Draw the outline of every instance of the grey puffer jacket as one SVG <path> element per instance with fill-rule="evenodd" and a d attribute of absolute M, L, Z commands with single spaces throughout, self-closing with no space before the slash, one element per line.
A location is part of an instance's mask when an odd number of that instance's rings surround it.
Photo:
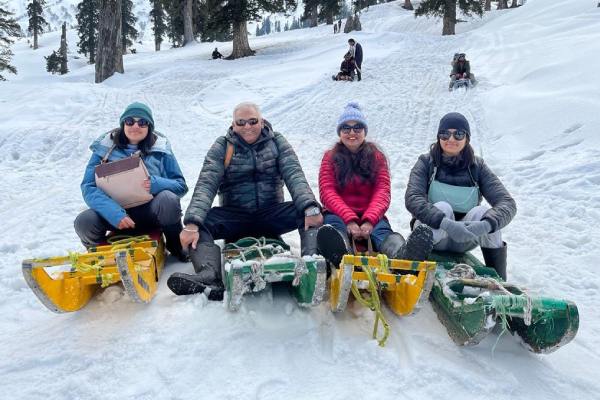
<path fill-rule="evenodd" d="M 229 128 L 227 135 L 218 138 L 208 152 L 194 190 L 193 196 L 184 218 L 184 223 L 202 224 L 210 208 L 217 193 L 219 193 L 219 205 L 247 209 L 249 212 L 284 201 L 283 182 L 287 186 L 297 210 L 301 212 L 310 207 L 319 205 L 306 179 L 296 154 L 284 136 L 274 131 L 267 120 L 258 140 L 250 146 Z M 234 152 L 227 169 L 224 163 L 228 141 L 234 145 Z"/>
<path fill-rule="evenodd" d="M 492 233 L 508 225 L 517 212 L 516 203 L 497 176 L 492 172 L 481 158 L 475 156 L 475 162 L 468 168 L 457 168 L 447 164 L 443 161 L 437 170 L 436 179 L 440 182 L 457 186 L 474 186 L 475 181 L 479 187 L 480 193 L 479 203 L 481 203 L 481 194 L 492 208 L 486 212 L 482 218 L 490 223 L 492 227 Z M 430 154 L 422 154 L 412 169 L 405 195 L 405 205 L 408 211 L 417 219 L 435 229 L 439 228 L 445 214 L 428 201 L 428 193 L 430 180 L 434 170 L 434 161 Z"/>

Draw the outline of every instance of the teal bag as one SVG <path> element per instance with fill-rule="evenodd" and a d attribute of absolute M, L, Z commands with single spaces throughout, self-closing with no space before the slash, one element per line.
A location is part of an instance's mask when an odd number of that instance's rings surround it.
<path fill-rule="evenodd" d="M 479 197 L 480 193 L 477 185 L 469 187 L 457 186 L 443 183 L 436 180 L 437 167 L 434 167 L 434 171 L 430 183 L 428 194 L 428 200 L 432 203 L 436 203 L 442 201 L 449 203 L 451 205 L 454 212 L 466 213 L 479 204 Z M 469 175 L 471 175 L 470 170 L 469 171 Z M 472 176 L 471 178 L 475 184 Z"/>

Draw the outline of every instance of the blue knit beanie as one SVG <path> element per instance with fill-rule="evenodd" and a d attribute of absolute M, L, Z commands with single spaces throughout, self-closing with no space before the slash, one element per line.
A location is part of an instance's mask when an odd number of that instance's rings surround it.
<path fill-rule="evenodd" d="M 154 128 L 154 122 L 151 109 L 147 105 L 140 102 L 135 102 L 128 105 L 125 110 L 120 117 L 119 121 L 121 126 L 123 125 L 126 118 L 131 117 L 143 118 L 147 120 Z"/>
<path fill-rule="evenodd" d="M 355 121 L 359 122 L 364 125 L 365 133 L 366 135 L 368 131 L 367 121 L 357 102 L 350 102 L 345 106 L 344 110 L 340 116 L 337 123 L 337 131 L 338 137 L 340 134 L 341 126 L 349 121 Z"/>
<path fill-rule="evenodd" d="M 470 127 L 468 122 L 466 118 L 462 114 L 455 112 L 451 112 L 453 113 L 449 113 L 442 117 L 439 124 L 438 132 L 444 131 L 448 129 L 457 129 L 458 131 L 462 130 L 467 132 L 467 135 L 470 139 Z"/>

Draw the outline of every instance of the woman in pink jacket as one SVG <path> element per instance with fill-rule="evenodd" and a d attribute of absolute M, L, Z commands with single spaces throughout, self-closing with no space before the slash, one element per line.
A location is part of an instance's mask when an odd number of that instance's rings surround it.
<path fill-rule="evenodd" d="M 407 243 L 400 234 L 393 231 L 385 215 L 389 207 L 391 199 L 389 167 L 385 156 L 374 143 L 366 141 L 368 130 L 367 121 L 358 104 L 351 101 L 346 107 L 338 120 L 337 129 L 339 140 L 323 157 L 319 174 L 319 186 L 321 201 L 325 209 L 324 218 L 324 225 L 319 231 L 317 238 L 319 250 L 324 257 L 337 266 L 344 254 L 351 253 L 349 237 L 357 239 L 371 239 L 374 249 L 385 254 L 391 258 L 422 260 L 426 259 L 432 247 L 432 230 L 423 224 L 414 230 Z"/>

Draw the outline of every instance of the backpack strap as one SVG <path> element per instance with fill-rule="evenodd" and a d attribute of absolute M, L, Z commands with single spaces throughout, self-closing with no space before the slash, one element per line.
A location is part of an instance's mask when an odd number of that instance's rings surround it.
<path fill-rule="evenodd" d="M 226 154 L 225 153 L 224 165 L 225 169 L 227 169 L 231 161 L 232 157 L 234 153 L 234 146 L 231 142 L 227 141 Z"/>

